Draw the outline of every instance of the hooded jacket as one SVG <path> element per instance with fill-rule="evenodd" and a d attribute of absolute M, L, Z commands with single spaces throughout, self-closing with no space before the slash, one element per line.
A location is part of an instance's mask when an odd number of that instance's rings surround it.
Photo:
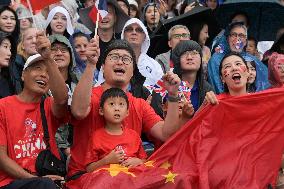
<path fill-rule="evenodd" d="M 68 12 L 65 8 L 58 6 L 56 7 L 55 7 L 49 12 L 46 23 L 46 29 L 49 26 L 52 20 L 56 13 L 61 13 L 65 16 L 67 20 L 67 24 L 66 29 L 69 35 L 71 35 L 75 32 L 74 31 L 72 23 L 70 16 Z"/>
<path fill-rule="evenodd" d="M 143 30 L 146 36 L 144 41 L 141 46 L 141 53 L 138 59 L 137 65 L 140 72 L 146 79 L 144 83 L 144 87 L 146 85 L 152 85 L 156 84 L 158 80 L 162 78 L 163 74 L 163 71 L 160 65 L 157 61 L 150 57 L 146 54 L 150 46 L 150 39 L 149 35 L 145 26 L 139 19 L 135 18 L 130 18 L 132 19 L 128 20 L 124 26 L 123 31 L 122 29 L 121 39 L 124 39 L 124 31 L 126 27 L 130 25 L 135 23 L 139 25 Z"/>
<path fill-rule="evenodd" d="M 218 47 L 221 49 L 220 52 L 215 52 L 209 60 L 208 65 L 208 80 L 209 82 L 213 87 L 216 93 L 219 94 L 224 92 L 224 87 L 219 74 L 219 68 L 221 61 L 224 57 L 227 54 L 231 52 L 227 39 L 229 35 L 231 28 L 232 27 L 227 27 L 223 35 L 220 36 L 218 40 Z M 244 51 L 239 54 L 245 59 L 249 59 L 253 60 L 256 64 L 256 81 L 255 79 L 256 92 L 262 90 L 267 89 L 270 85 L 268 81 L 268 71 L 266 66 L 256 57 L 247 53 L 243 50 Z"/>

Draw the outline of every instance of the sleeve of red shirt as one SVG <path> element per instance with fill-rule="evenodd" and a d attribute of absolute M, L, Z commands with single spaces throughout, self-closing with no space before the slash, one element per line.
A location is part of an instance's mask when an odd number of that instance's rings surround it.
<path fill-rule="evenodd" d="M 160 121 L 162 121 L 162 119 L 157 115 L 152 107 L 143 99 L 141 99 L 141 104 L 143 115 L 142 120 L 143 128 L 143 132 L 144 132 L 148 133 L 155 124 L 156 124 Z"/>
<path fill-rule="evenodd" d="M 1 104 L 0 107 L 0 145 L 7 146 L 7 141 L 6 130 L 5 121 L 5 117 L 3 113 L 3 111 L 1 107 Z"/>

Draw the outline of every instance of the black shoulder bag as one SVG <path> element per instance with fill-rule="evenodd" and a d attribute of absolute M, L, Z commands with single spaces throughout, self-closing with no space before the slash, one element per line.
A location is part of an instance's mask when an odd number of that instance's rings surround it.
<path fill-rule="evenodd" d="M 64 177 L 66 174 L 66 166 L 64 162 L 59 159 L 52 153 L 50 149 L 50 145 L 49 141 L 50 139 L 48 131 L 48 127 L 44 108 L 44 102 L 45 98 L 43 97 L 41 100 L 40 106 L 40 110 L 44 135 L 44 139 L 47 146 L 45 150 L 41 151 L 38 155 L 35 166 L 38 176 L 53 175 L 58 175 Z"/>

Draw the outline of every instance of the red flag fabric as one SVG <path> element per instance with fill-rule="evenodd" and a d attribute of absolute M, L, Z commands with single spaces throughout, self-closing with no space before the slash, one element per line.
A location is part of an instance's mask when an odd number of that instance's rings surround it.
<path fill-rule="evenodd" d="M 284 105 L 284 88 L 277 88 L 258 93 L 237 97 L 231 97 L 220 100 L 219 105 L 213 106 L 209 105 L 201 111 L 189 122 L 184 126 L 151 156 L 145 164 L 131 169 L 115 164 L 104 167 L 97 170 L 92 173 L 88 173 L 80 178 L 83 188 L 89 189 L 98 188 L 165 188 L 178 189 L 182 188 L 191 189 L 209 189 L 216 188 L 220 189 L 261 188 L 267 188 L 268 184 L 274 186 L 277 178 L 277 174 L 281 163 L 281 158 L 284 148 L 284 113 L 283 109 Z"/>
<path fill-rule="evenodd" d="M 59 2 L 61 0 L 29 0 L 29 1 L 31 5 L 32 9 L 34 13 L 39 10 L 40 10 L 49 5 Z M 28 0 L 22 0 L 21 3 L 27 7 L 29 7 L 27 2 Z"/>
<path fill-rule="evenodd" d="M 94 23 L 96 23 L 97 19 L 99 19 L 98 21 L 102 20 L 106 15 L 107 17 L 108 12 L 106 11 L 108 11 L 107 6 L 107 1 L 105 0 L 97 0 L 95 4 L 91 10 L 89 14 L 89 16 Z"/>

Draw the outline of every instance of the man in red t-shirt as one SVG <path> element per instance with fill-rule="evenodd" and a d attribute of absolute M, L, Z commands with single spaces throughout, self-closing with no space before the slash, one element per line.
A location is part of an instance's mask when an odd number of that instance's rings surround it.
<path fill-rule="evenodd" d="M 52 180 L 63 179 L 59 176 L 51 175 L 41 178 L 36 176 L 35 164 L 37 156 L 42 150 L 46 149 L 46 144 L 43 137 L 43 131 L 40 107 L 41 97 L 50 89 L 53 95 L 53 98 L 50 97 L 45 100 L 44 105 L 50 139 L 49 142 L 51 151 L 59 158 L 54 136 L 56 131 L 60 124 L 60 120 L 65 120 L 67 113 L 67 100 L 68 98 L 66 85 L 54 61 L 50 57 L 50 42 L 43 32 L 37 33 L 37 52 L 41 53 L 29 57 L 24 66 L 22 77 L 24 84 L 23 91 L 18 95 L 7 97 L 0 100 L 0 185 L 1 189 L 48 189 L 57 188 Z"/>
<path fill-rule="evenodd" d="M 68 177 L 76 180 L 71 180 L 68 184 L 68 188 L 80 188 L 80 179 L 77 179 L 80 172 L 85 171 L 86 152 L 90 149 L 87 149 L 88 144 L 91 139 L 93 131 L 104 126 L 104 121 L 103 117 L 99 115 L 99 103 L 102 93 L 107 89 L 114 87 L 120 88 L 127 92 L 127 90 L 135 69 L 137 69 L 136 58 L 133 50 L 127 42 L 122 40 L 114 40 L 101 55 L 102 56 L 105 81 L 102 85 L 92 89 L 92 83 L 97 61 L 100 51 L 97 39 L 92 39 L 87 49 L 88 55 L 88 61 L 85 72 L 83 74 L 74 92 L 71 108 L 74 119 L 72 124 L 74 125 L 74 138 L 73 145 L 71 149 L 71 157 L 68 172 Z M 163 122 L 159 117 L 145 100 L 133 97 L 128 91 L 127 95 L 129 99 L 129 115 L 125 118 L 124 123 L 125 126 L 136 131 L 140 136 L 143 131 L 160 140 L 164 141 L 177 131 L 179 128 L 178 93 L 178 89 L 180 82 L 178 76 L 172 73 L 167 73 L 163 78 L 167 90 L 169 94 L 169 103 L 167 116 Z"/>

